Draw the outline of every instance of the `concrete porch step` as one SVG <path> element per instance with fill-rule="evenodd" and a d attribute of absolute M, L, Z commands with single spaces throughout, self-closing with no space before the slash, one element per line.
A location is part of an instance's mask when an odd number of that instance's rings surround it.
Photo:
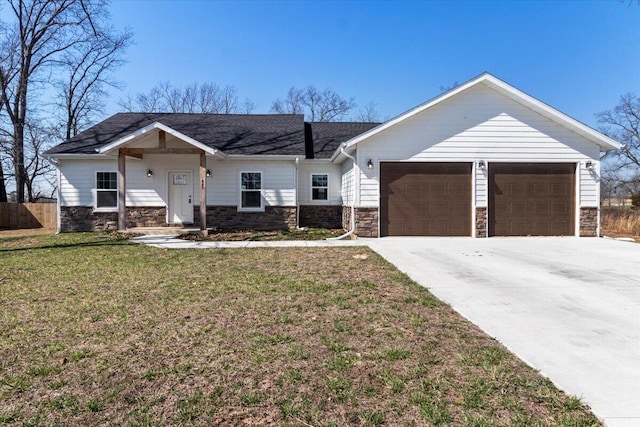
<path fill-rule="evenodd" d="M 147 235 L 160 235 L 177 236 L 183 234 L 200 234 L 201 232 L 200 227 L 188 226 L 186 227 L 137 227 L 127 228 L 124 233 Z"/>

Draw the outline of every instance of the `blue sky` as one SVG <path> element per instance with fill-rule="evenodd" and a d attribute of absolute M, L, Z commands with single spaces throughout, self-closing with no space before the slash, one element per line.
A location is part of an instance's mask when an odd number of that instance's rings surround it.
<path fill-rule="evenodd" d="M 616 0 L 598 1 L 323 1 L 255 2 L 114 0 L 110 8 L 115 27 L 132 27 L 136 44 L 127 53 L 128 63 L 118 71 L 118 78 L 127 85 L 123 93 L 114 93 L 114 100 L 148 90 L 158 82 L 168 80 L 175 85 L 209 82 L 236 86 L 242 99 L 249 98 L 256 104 L 255 113 L 268 113 L 273 100 L 285 95 L 289 87 L 313 84 L 319 88 L 330 87 L 346 98 L 353 96 L 360 107 L 372 101 L 376 103 L 381 119 L 390 118 L 440 93 L 440 87 L 461 83 L 486 71 L 591 126 L 598 126 L 594 113 L 614 106 L 622 93 L 640 91 L 640 6 L 635 2 L 622 4 Z M 119 108 L 113 100 L 108 106 L 108 114 L 116 113 Z"/>

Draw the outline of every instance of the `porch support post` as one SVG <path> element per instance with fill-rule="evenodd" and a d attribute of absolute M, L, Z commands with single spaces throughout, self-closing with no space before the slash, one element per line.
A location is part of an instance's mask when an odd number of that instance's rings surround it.
<path fill-rule="evenodd" d="M 126 231 L 126 167 L 125 158 L 126 160 L 124 149 L 120 148 L 118 152 L 118 222 L 118 231 Z"/>
<path fill-rule="evenodd" d="M 206 188 L 207 184 L 206 173 L 206 156 L 204 151 L 201 151 L 199 157 L 200 155 L 200 169 L 199 167 L 200 189 L 199 199 L 200 207 L 200 227 L 201 231 L 205 231 L 207 229 L 206 224 Z"/>

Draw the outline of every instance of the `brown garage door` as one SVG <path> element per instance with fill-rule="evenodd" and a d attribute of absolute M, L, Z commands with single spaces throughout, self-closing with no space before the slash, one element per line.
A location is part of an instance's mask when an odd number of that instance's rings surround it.
<path fill-rule="evenodd" d="M 381 194 L 380 217 L 381 236 L 401 236 L 405 235 L 426 236 L 471 236 L 471 163 L 426 163 L 404 162 L 381 162 L 380 167 L 380 190 Z"/>
<path fill-rule="evenodd" d="M 517 236 L 536 235 L 543 236 L 574 235 L 575 177 L 575 164 L 510 164 L 490 163 L 489 168 L 489 234 L 496 236 Z"/>

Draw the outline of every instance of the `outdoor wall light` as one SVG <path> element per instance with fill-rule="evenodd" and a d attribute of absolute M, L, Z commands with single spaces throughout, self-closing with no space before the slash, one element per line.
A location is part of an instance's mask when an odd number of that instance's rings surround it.
<path fill-rule="evenodd" d="M 212 173 L 211 169 L 207 169 L 206 172 L 206 177 L 209 177 L 207 178 L 211 177 Z"/>
<path fill-rule="evenodd" d="M 481 169 L 485 169 L 486 167 L 486 162 L 483 160 L 479 160 L 478 163 L 478 167 Z"/>
<path fill-rule="evenodd" d="M 367 168 L 370 170 L 372 170 L 374 166 L 373 163 L 372 159 L 368 159 L 367 164 Z"/>
<path fill-rule="evenodd" d="M 594 167 L 594 165 L 592 161 L 590 160 L 586 162 L 585 166 L 588 171 L 593 171 Z"/>
<path fill-rule="evenodd" d="M 151 169 L 147 169 L 146 176 L 149 177 L 153 177 L 153 170 Z"/>

